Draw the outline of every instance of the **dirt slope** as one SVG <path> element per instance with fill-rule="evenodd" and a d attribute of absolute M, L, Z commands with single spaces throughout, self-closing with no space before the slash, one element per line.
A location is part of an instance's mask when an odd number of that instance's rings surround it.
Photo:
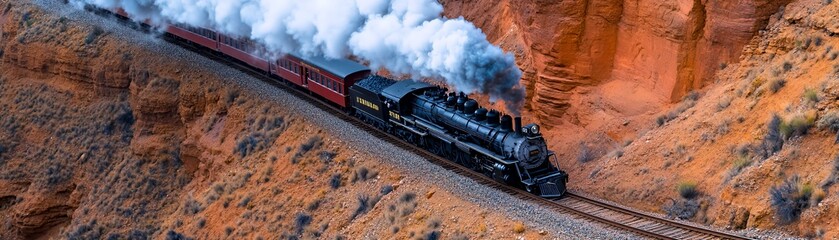
<path fill-rule="evenodd" d="M 2 32 L 0 39 L 0 150 L 0 239 L 42 239 L 53 238 L 92 239 L 105 238 L 132 239 L 189 237 L 198 239 L 327 238 L 492 238 L 557 238 L 496 212 L 485 210 L 457 194 L 416 179 L 365 154 L 276 103 L 244 92 L 221 76 L 188 62 L 179 62 L 157 53 L 116 40 L 110 32 L 46 14 L 29 4 L 15 1 L 0 1 Z"/>

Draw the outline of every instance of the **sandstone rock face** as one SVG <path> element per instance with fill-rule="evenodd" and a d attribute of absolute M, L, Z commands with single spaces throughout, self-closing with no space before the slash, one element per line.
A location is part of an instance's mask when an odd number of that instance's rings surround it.
<path fill-rule="evenodd" d="M 743 46 L 766 24 L 768 18 L 789 1 L 752 0 L 740 1 L 710 0 L 690 0 L 668 1 L 657 0 L 527 1 L 460 1 L 442 0 L 449 17 L 463 16 L 484 30 L 490 39 L 515 54 L 525 74 L 522 80 L 528 91 L 528 108 L 542 124 L 550 125 L 574 107 L 575 100 L 585 94 L 593 93 L 601 95 L 620 115 L 631 116 L 654 110 L 660 106 L 680 99 L 686 93 L 714 81 L 713 76 L 722 64 L 738 60 Z"/>

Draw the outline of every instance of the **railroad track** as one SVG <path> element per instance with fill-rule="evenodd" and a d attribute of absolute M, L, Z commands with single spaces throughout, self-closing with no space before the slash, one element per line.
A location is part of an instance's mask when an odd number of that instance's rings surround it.
<path fill-rule="evenodd" d="M 479 183 L 499 190 L 522 200 L 534 202 L 558 212 L 574 215 L 618 229 L 654 239 L 750 239 L 745 237 L 655 216 L 618 205 L 604 202 L 568 191 L 564 197 L 557 199 L 547 199 L 539 197 L 522 190 L 499 183 L 481 174 L 403 141 L 379 129 L 375 128 L 348 114 L 344 111 L 322 99 L 311 95 L 303 89 L 282 82 L 233 59 L 220 56 L 214 51 L 182 41 L 175 37 L 166 34 L 162 37 L 169 42 L 239 70 L 261 80 L 301 99 L 305 99 L 316 107 L 379 138 L 384 139 L 404 150 L 414 153 L 443 168 L 469 178 Z M 130 27 L 143 31 L 148 31 L 148 29 L 138 28 L 131 22 L 123 19 Z M 101 15 L 105 13 L 96 12 Z"/>

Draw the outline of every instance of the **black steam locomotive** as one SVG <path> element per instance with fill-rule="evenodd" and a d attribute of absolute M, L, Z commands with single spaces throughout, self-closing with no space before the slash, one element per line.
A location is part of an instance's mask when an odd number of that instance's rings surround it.
<path fill-rule="evenodd" d="M 506 184 L 516 186 L 543 197 L 560 197 L 566 190 L 567 174 L 554 166 L 556 155 L 548 149 L 537 124 L 531 124 L 521 127 L 521 118 L 513 118 L 508 115 L 500 116 L 500 112 L 480 107 L 476 101 L 463 94 L 450 93 L 445 89 L 427 83 L 410 80 L 397 81 L 373 75 L 355 83 L 350 88 L 350 101 L 357 117 L 372 125 L 385 130 L 407 141 Z"/>

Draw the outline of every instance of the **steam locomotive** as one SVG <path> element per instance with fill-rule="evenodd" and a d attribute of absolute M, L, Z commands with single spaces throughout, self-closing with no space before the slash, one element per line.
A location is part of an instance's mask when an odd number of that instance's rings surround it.
<path fill-rule="evenodd" d="M 365 66 L 347 59 L 328 59 L 316 57 L 304 57 L 288 54 L 274 60 L 256 53 L 265 51 L 265 47 L 248 39 L 225 35 L 209 29 L 179 24 L 164 26 L 167 34 L 186 43 L 213 51 L 247 65 L 277 80 L 302 89 L 317 97 L 324 99 L 366 122 L 417 146 L 444 157 L 501 182 L 521 188 L 543 197 L 560 197 L 566 192 L 567 174 L 556 167 L 556 156 L 547 147 L 538 125 L 532 124 L 522 127 L 521 118 L 502 115 L 497 111 L 481 108 L 476 101 L 463 94 L 451 93 L 446 89 L 422 82 L 410 80 L 398 81 L 370 74 L 371 70 Z M 109 12 L 129 21 L 129 15 L 120 8 Z"/>
<path fill-rule="evenodd" d="M 537 124 L 531 124 L 521 127 L 521 117 L 502 116 L 498 111 L 481 108 L 475 99 L 470 99 L 463 93 L 458 94 L 430 84 L 413 80 L 397 81 L 373 75 L 350 86 L 350 97 L 354 114 L 364 121 L 398 136 L 402 139 L 490 177 L 500 182 L 519 187 L 543 197 L 559 197 L 565 192 L 568 175 L 554 166 L 556 157 L 548 148 Z"/>

